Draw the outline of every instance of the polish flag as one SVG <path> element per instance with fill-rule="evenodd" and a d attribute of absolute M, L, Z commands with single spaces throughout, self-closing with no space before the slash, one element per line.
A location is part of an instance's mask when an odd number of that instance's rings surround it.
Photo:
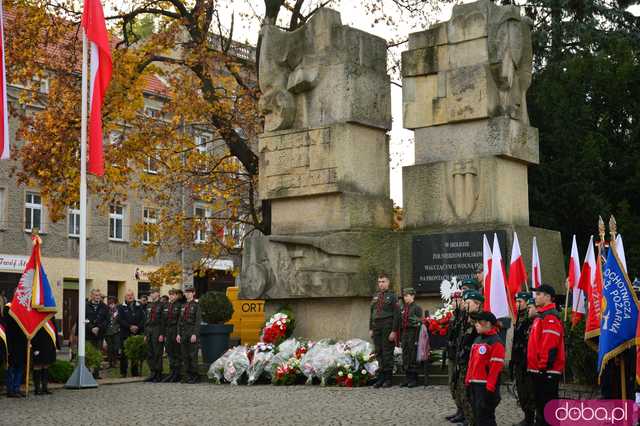
<path fill-rule="evenodd" d="M 618 257 L 619 258 L 622 265 L 625 273 L 629 273 L 628 272 L 626 261 L 626 258 L 622 239 L 621 234 L 618 234 L 616 238 L 616 249 Z"/>
<path fill-rule="evenodd" d="M 82 26 L 90 43 L 90 88 L 89 147 L 88 172 L 101 177 L 104 173 L 102 122 L 102 115 L 101 110 L 112 73 L 112 63 L 109 40 L 102 6 L 99 0 L 85 0 L 82 21 Z"/>
<path fill-rule="evenodd" d="M 532 269 L 531 267 L 532 275 L 532 289 L 538 288 L 542 284 L 541 275 L 541 267 L 538 250 L 536 237 L 533 237 L 532 258 Z"/>
<path fill-rule="evenodd" d="M 10 140 L 9 136 L 8 109 L 6 85 L 6 68 L 5 61 L 4 38 L 4 13 L 2 1 L 0 0 L 0 45 L 1 65 L 2 67 L 0 71 L 0 160 L 9 159 L 10 155 Z"/>
<path fill-rule="evenodd" d="M 485 299 L 485 304 L 489 307 L 489 302 L 490 296 L 487 291 L 490 285 L 492 254 L 491 248 L 488 241 L 487 237 L 483 233 L 483 283 L 482 281 L 484 295 Z"/>
<path fill-rule="evenodd" d="M 521 251 L 517 235 L 514 231 L 514 235 L 508 279 L 509 297 L 509 301 L 514 309 L 516 304 L 513 304 L 516 293 L 520 291 L 526 283 L 528 279 L 524 262 L 522 258 Z"/>
<path fill-rule="evenodd" d="M 574 326 L 582 320 L 586 312 L 585 307 L 585 299 L 584 301 L 585 294 L 584 290 L 580 285 L 580 271 L 579 256 L 575 234 L 573 237 L 570 260 L 568 270 L 568 281 L 569 287 L 572 291 L 572 313 L 571 322 Z"/>
<path fill-rule="evenodd" d="M 594 250 L 593 236 L 591 236 L 589 244 L 580 277 L 579 286 L 586 291 L 587 298 L 587 315 L 585 327 L 585 340 L 598 336 L 600 331 L 601 303 L 601 290 L 602 292 L 601 282 L 598 278 L 597 267 Z"/>
<path fill-rule="evenodd" d="M 485 299 L 485 309 L 490 311 L 498 318 L 506 318 L 511 317 L 510 313 L 511 311 L 507 293 L 505 274 L 505 268 L 500 249 L 497 234 L 494 234 L 491 265 L 492 263 L 489 288 L 485 288 L 485 294 L 489 293 L 489 304 Z"/>

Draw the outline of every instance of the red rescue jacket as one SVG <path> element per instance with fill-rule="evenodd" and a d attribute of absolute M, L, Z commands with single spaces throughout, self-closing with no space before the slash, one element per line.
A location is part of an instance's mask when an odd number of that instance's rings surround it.
<path fill-rule="evenodd" d="M 533 372 L 543 372 L 560 375 L 564 371 L 565 363 L 564 332 L 564 327 L 554 303 L 538 309 L 538 313 L 534 319 L 530 332 L 527 349 L 527 370 Z"/>
<path fill-rule="evenodd" d="M 472 346 L 465 381 L 465 385 L 469 386 L 472 383 L 486 383 L 486 389 L 494 393 L 499 383 L 499 378 L 505 362 L 505 346 L 498 334 L 496 328 L 492 328 L 488 333 L 480 335 L 476 338 Z"/>

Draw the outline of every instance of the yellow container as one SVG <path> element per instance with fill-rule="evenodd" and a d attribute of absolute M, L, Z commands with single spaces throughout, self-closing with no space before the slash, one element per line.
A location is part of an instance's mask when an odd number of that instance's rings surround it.
<path fill-rule="evenodd" d="M 232 304 L 234 309 L 234 313 L 231 319 L 227 324 L 233 325 L 234 329 L 231 335 L 232 338 L 239 338 L 242 344 L 252 345 L 259 341 L 259 335 L 265 321 L 264 312 L 264 300 L 242 300 L 238 299 L 239 287 L 227 287 L 226 294 Z"/>

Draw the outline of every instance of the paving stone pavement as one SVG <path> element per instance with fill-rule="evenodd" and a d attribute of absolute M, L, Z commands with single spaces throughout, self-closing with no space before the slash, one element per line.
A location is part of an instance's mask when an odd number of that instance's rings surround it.
<path fill-rule="evenodd" d="M 247 425 L 252 424 L 291 425 L 450 425 L 443 417 L 455 410 L 446 386 L 409 389 L 396 387 L 388 389 L 356 388 L 352 389 L 312 386 L 279 387 L 266 385 L 248 386 L 215 385 L 202 383 L 197 385 L 173 384 L 129 383 L 82 390 L 56 389 L 51 396 L 31 396 L 26 399 L 0 398 L 0 425 L 7 425 L 165 425 Z M 497 410 L 498 425 L 510 425 L 521 420 L 521 413 L 513 396 L 502 387 L 502 401 Z"/>

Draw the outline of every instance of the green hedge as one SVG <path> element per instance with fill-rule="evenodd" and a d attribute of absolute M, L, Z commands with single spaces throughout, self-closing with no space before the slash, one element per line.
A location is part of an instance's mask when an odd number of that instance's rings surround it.
<path fill-rule="evenodd" d="M 565 342 L 566 364 L 566 378 L 575 384 L 592 385 L 597 385 L 597 353 L 585 343 L 584 338 L 585 322 L 584 320 L 572 328 L 570 320 L 571 314 L 569 311 L 568 319 L 565 323 Z"/>
<path fill-rule="evenodd" d="M 56 360 L 49 368 L 49 381 L 57 383 L 66 383 L 72 374 L 74 370 L 74 366 L 71 362 L 62 360 Z"/>

